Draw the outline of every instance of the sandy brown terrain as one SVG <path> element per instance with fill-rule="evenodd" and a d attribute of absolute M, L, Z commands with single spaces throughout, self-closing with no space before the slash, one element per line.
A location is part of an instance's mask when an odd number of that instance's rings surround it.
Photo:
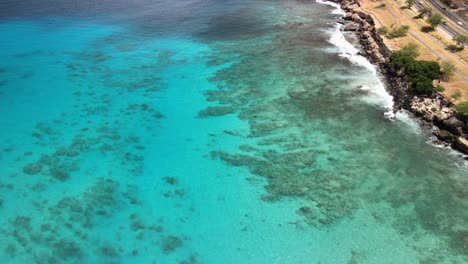
<path fill-rule="evenodd" d="M 410 42 L 418 44 L 421 55 L 417 59 L 424 60 L 449 61 L 453 63 L 457 66 L 457 71 L 448 82 L 440 82 L 446 89 L 444 94 L 453 99 L 453 95 L 458 93 L 462 96 L 455 102 L 468 101 L 468 49 L 456 53 L 450 52 L 447 48 L 447 44 L 454 44 L 449 35 L 440 29 L 429 33 L 422 32 L 421 28 L 428 25 L 424 19 L 414 19 L 413 17 L 417 15 L 417 11 L 400 7 L 405 6 L 405 0 L 361 0 L 361 9 L 366 12 L 372 15 L 378 28 L 382 26 L 392 27 L 393 26 L 408 25 L 410 28 L 407 36 L 402 38 L 390 39 L 383 37 L 386 45 L 392 50 L 398 49 Z M 380 4 L 385 4 L 385 8 L 378 8 Z"/>

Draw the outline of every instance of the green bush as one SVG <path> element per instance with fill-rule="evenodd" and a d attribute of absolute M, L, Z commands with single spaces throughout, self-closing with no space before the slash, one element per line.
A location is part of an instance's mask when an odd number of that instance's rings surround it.
<path fill-rule="evenodd" d="M 454 92 L 451 97 L 456 100 L 458 100 L 462 95 L 460 91 L 458 90 Z"/>
<path fill-rule="evenodd" d="M 453 63 L 449 61 L 443 61 L 441 64 L 441 79 L 445 80 L 449 80 L 451 76 L 455 73 L 456 69 L 456 65 Z"/>
<path fill-rule="evenodd" d="M 393 53 L 390 57 L 390 63 L 394 68 L 399 69 L 405 68 L 410 84 L 411 89 L 417 93 L 424 94 L 431 94 L 438 90 L 432 83 L 433 80 L 438 78 L 441 74 L 441 71 L 439 63 L 435 61 L 418 61 L 415 59 L 419 54 L 418 50 L 417 45 L 413 44 L 408 44 L 401 49 Z"/>
<path fill-rule="evenodd" d="M 405 2 L 408 8 L 411 8 L 416 2 L 416 0 L 406 0 Z"/>
<path fill-rule="evenodd" d="M 409 26 L 405 25 L 401 25 L 403 26 L 397 27 L 395 28 L 390 31 L 386 36 L 390 39 L 402 37 L 406 36 L 409 29 Z"/>
<path fill-rule="evenodd" d="M 434 13 L 425 21 L 433 28 L 437 27 L 438 25 L 442 23 L 443 19 L 443 18 L 440 14 L 436 13 Z"/>
<path fill-rule="evenodd" d="M 419 56 L 418 46 L 414 43 L 409 43 L 399 50 L 392 53 L 390 57 L 390 63 L 393 67 L 398 68 L 402 68 L 414 62 L 417 56 Z"/>
<path fill-rule="evenodd" d="M 385 35 L 389 32 L 389 28 L 386 26 L 382 26 L 384 27 L 381 27 L 377 29 L 377 33 L 380 35 Z"/>
<path fill-rule="evenodd" d="M 437 79 L 440 75 L 441 74 L 440 67 L 439 63 L 435 61 L 414 61 L 414 62 L 408 65 L 407 66 L 408 75 L 411 77 L 412 76 L 419 76 L 421 75 L 431 79 L 432 80 Z"/>
<path fill-rule="evenodd" d="M 436 91 L 441 93 L 445 91 L 445 87 L 441 86 L 443 85 L 440 85 L 436 86 Z"/>
<path fill-rule="evenodd" d="M 454 44 L 450 44 L 449 46 L 448 44 L 448 49 L 452 52 L 458 52 L 464 50 L 464 46 L 462 47 Z"/>
<path fill-rule="evenodd" d="M 429 95 L 433 93 L 435 91 L 435 87 L 433 86 L 432 81 L 431 79 L 423 75 L 418 75 L 420 76 L 410 77 L 411 88 L 416 92 L 416 93 Z"/>
<path fill-rule="evenodd" d="M 467 117 L 468 117 L 468 101 L 466 101 L 461 103 L 460 103 L 456 105 L 456 108 L 457 110 L 462 116 Z"/>

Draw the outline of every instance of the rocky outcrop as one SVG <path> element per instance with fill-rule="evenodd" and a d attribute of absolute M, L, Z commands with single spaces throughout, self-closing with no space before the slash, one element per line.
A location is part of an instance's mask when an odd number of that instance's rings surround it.
<path fill-rule="evenodd" d="M 410 106 L 410 110 L 417 115 L 422 117 L 425 120 L 431 122 L 442 122 L 454 116 L 456 112 L 454 108 L 445 103 L 442 95 L 438 94 L 432 98 L 427 97 L 423 97 L 413 96 Z"/>
<path fill-rule="evenodd" d="M 454 143 L 454 147 L 462 152 L 463 152 L 468 154 L 468 141 L 467 139 L 460 136 L 458 137 L 457 137 Z"/>
<path fill-rule="evenodd" d="M 435 131 L 434 134 L 437 138 L 445 142 L 447 142 L 452 143 L 454 140 L 454 135 L 448 131 L 446 130 L 437 130 L 439 131 Z"/>
<path fill-rule="evenodd" d="M 353 21 L 355 24 L 349 24 L 344 27 L 344 31 L 359 31 L 358 36 L 359 34 L 361 44 L 363 48 L 363 51 L 369 59 L 375 63 L 379 64 L 383 64 L 387 62 L 386 58 L 383 54 L 387 53 L 389 51 L 380 49 L 384 46 L 382 46 L 377 43 L 382 41 L 379 36 L 375 33 L 373 20 L 367 15 L 361 11 L 356 11 L 350 9 L 350 11 L 345 14 L 344 19 L 349 21 Z"/>
<path fill-rule="evenodd" d="M 465 123 L 456 117 L 454 116 L 452 117 L 442 121 L 438 126 L 446 129 L 452 133 L 458 136 L 466 136 L 465 132 L 464 134 Z"/>

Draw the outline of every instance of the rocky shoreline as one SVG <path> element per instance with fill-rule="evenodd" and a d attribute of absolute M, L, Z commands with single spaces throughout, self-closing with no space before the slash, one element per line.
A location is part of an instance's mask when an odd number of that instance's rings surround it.
<path fill-rule="evenodd" d="M 354 31 L 359 38 L 362 50 L 361 54 L 376 65 L 381 75 L 387 90 L 394 98 L 394 111 L 405 109 L 413 113 L 436 128 L 433 133 L 442 143 L 449 145 L 463 153 L 468 155 L 468 126 L 459 115 L 456 110 L 453 103 L 443 95 L 439 93 L 425 97 L 412 93 L 409 89 L 409 85 L 404 72 L 393 69 L 389 63 L 389 57 L 392 52 L 384 43 L 382 39 L 376 30 L 374 21 L 371 15 L 365 12 L 360 9 L 361 3 L 357 0 L 332 0 L 340 5 L 342 10 L 346 12 L 341 23 L 343 25 L 342 31 Z"/>

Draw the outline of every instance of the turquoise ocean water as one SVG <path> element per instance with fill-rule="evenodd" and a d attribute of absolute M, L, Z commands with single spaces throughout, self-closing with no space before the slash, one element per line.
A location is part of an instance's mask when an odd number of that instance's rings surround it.
<path fill-rule="evenodd" d="M 468 263 L 468 164 L 453 151 L 430 144 L 430 136 L 408 113 L 398 113 L 393 121 L 385 116 L 392 99 L 384 90 L 373 67 L 360 56 L 350 43 L 357 42 L 352 36 L 347 36 L 348 43 L 336 27 L 341 14 L 335 7 L 308 1 L 213 0 L 159 1 L 4 1 L 0 4 L 0 229 L 0 263 L 406 263 Z"/>

